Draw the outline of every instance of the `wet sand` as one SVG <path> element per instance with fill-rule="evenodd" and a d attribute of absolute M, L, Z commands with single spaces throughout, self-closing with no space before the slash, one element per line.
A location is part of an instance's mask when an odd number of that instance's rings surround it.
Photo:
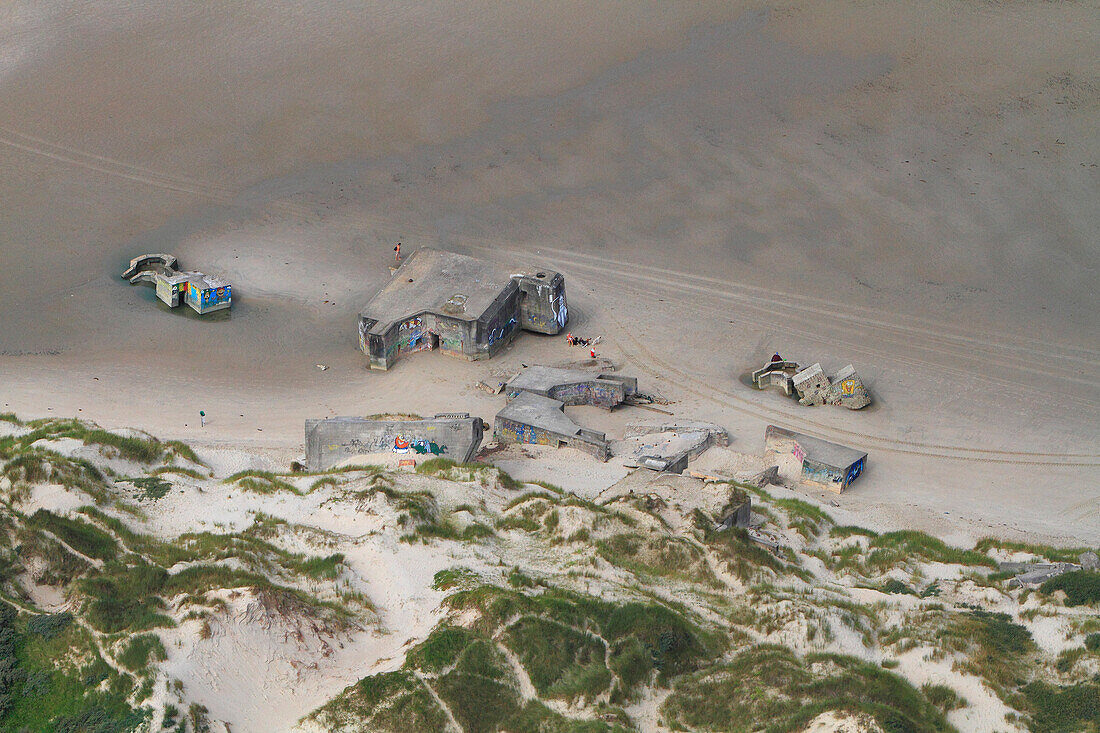
<path fill-rule="evenodd" d="M 72 415 L 209 443 L 296 446 L 306 417 L 354 413 L 470 410 L 490 420 L 500 402 L 470 386 L 493 371 L 570 357 L 562 341 L 524 335 L 503 358 L 474 365 L 421 354 L 386 374 L 369 373 L 355 347 L 355 313 L 389 274 L 393 242 L 443 247 L 511 263 L 540 262 L 566 273 L 574 332 L 605 335 L 602 353 L 676 401 L 675 413 L 728 426 L 739 449 L 759 449 L 765 424 L 776 422 L 869 450 L 868 471 L 842 501 L 872 520 L 889 519 L 961 539 L 988 531 L 1068 542 L 1100 540 L 1100 302 L 1095 287 L 1100 271 L 1100 129 L 1100 21 L 1095 4 L 818 3 L 806 8 L 720 3 L 601 6 L 490 4 L 281 9 L 246 2 L 228 10 L 164 3 L 78 5 L 14 2 L 0 10 L 0 354 L 0 408 L 27 416 Z M 834 370 L 852 361 L 875 394 L 876 410 L 865 414 L 796 405 L 741 386 L 739 372 L 775 351 Z M 168 311 L 117 277 L 128 258 L 147 251 L 174 252 L 184 266 L 226 276 L 239 298 L 230 317 L 206 321 Z"/>

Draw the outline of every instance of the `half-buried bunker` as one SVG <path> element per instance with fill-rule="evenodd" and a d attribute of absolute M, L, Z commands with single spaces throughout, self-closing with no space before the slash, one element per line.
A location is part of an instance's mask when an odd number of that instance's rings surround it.
<path fill-rule="evenodd" d="M 547 334 L 558 334 L 568 321 L 568 314 L 563 276 L 558 272 L 536 269 L 513 273 L 489 262 L 458 254 L 423 247 L 411 255 L 394 273 L 391 279 L 360 312 L 358 324 L 360 349 L 369 357 L 371 369 L 388 370 L 401 355 L 422 350 L 438 349 L 446 354 L 471 360 L 490 358 L 514 338 L 520 329 Z"/>

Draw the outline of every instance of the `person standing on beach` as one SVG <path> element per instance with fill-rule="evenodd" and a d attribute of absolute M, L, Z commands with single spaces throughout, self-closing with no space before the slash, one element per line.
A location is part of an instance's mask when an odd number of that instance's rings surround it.
<path fill-rule="evenodd" d="M 399 241 L 394 248 L 395 254 L 395 262 L 399 262 L 401 258 L 401 244 Z"/>

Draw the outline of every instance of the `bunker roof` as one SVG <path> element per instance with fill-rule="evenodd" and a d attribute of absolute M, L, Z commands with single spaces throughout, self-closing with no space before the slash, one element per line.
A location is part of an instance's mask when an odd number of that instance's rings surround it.
<path fill-rule="evenodd" d="M 867 453 L 817 438 L 778 427 L 770 424 L 766 430 L 766 436 L 775 436 L 794 440 L 804 451 L 807 459 L 835 468 L 846 468 L 867 457 Z"/>
<path fill-rule="evenodd" d="M 565 385 L 586 383 L 601 379 L 609 381 L 604 374 L 580 370 L 568 369 L 537 365 L 533 365 L 522 370 L 508 382 L 508 388 L 520 391 L 546 392 L 554 387 Z"/>
<path fill-rule="evenodd" d="M 497 417 L 536 427 L 562 435 L 572 436 L 581 433 L 581 427 L 564 414 L 564 406 L 562 402 L 528 392 L 523 392 L 510 402 L 498 413 Z"/>
<path fill-rule="evenodd" d="M 371 334 L 385 334 L 395 323 L 425 312 L 465 321 L 478 320 L 498 298 L 517 287 L 509 271 L 485 261 L 459 254 L 428 248 L 421 248 L 408 257 L 397 269 L 391 279 L 368 303 L 361 311 L 361 317 L 377 321 L 370 329 Z"/>

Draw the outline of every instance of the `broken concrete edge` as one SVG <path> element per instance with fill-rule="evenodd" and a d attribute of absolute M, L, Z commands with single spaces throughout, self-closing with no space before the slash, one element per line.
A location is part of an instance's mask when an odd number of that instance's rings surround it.
<path fill-rule="evenodd" d="M 1057 563 L 1039 563 L 1031 564 L 1026 571 L 1019 574 L 1008 581 L 1008 587 L 1032 587 L 1039 586 L 1048 580 L 1066 573 L 1083 569 L 1081 564 L 1059 562 Z"/>

